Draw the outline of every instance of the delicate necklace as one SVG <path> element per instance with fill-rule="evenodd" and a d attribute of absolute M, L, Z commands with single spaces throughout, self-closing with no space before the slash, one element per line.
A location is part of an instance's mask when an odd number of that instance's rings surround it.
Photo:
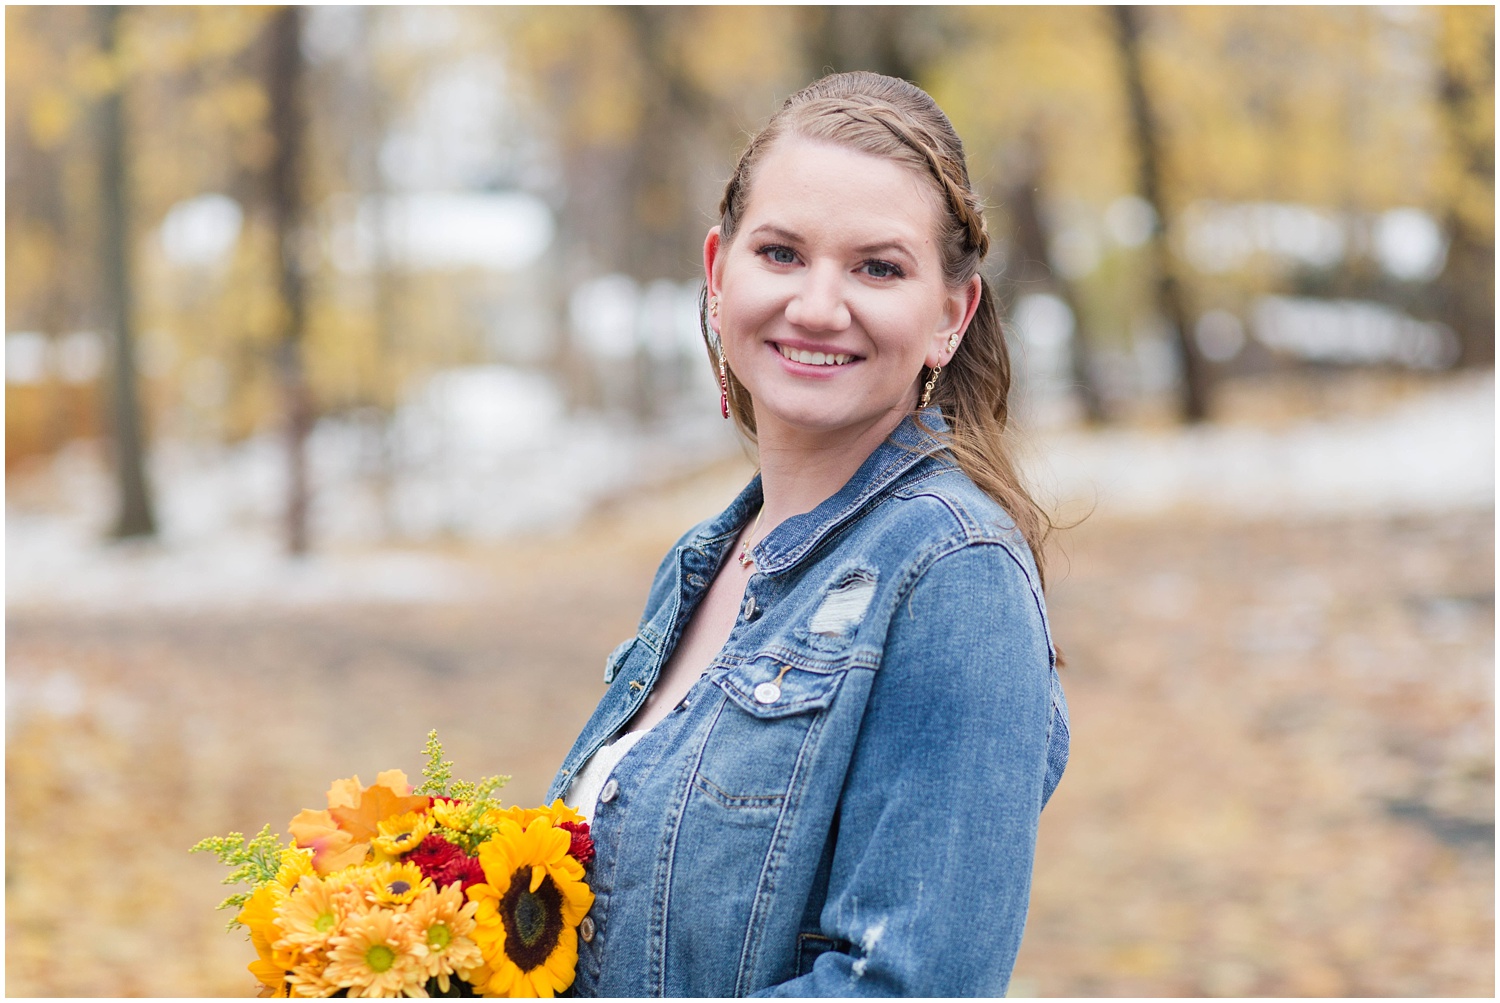
<path fill-rule="evenodd" d="M 744 541 L 737 559 L 742 568 L 749 568 L 755 563 L 749 555 L 749 551 L 753 543 L 762 516 L 764 512 L 764 505 L 762 505 L 751 528 Z"/>

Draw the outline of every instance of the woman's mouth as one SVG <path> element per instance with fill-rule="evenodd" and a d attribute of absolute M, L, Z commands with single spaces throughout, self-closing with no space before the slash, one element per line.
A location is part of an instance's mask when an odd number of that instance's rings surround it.
<path fill-rule="evenodd" d="M 856 355 L 840 353 L 828 353 L 798 349 L 777 343 L 776 347 L 781 355 L 789 360 L 808 365 L 825 366 L 832 366 L 843 365 L 854 360 Z"/>

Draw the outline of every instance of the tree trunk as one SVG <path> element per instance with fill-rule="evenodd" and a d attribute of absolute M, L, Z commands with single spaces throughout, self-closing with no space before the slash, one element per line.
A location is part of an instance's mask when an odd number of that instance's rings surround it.
<path fill-rule="evenodd" d="M 1009 213 L 1019 259 L 1006 273 L 1006 278 L 1022 292 L 1029 292 L 1039 286 L 1050 290 L 1065 303 L 1074 317 L 1075 325 L 1070 345 L 1070 360 L 1074 385 L 1087 420 L 1093 424 L 1102 424 L 1109 418 L 1093 375 L 1091 341 L 1079 298 L 1073 286 L 1050 261 L 1049 244 L 1040 209 L 1038 194 L 1043 182 L 1044 171 L 1041 159 L 1040 141 L 1033 138 L 1028 142 L 1019 159 L 1016 182 L 1009 187 L 1005 200 Z"/>
<path fill-rule="evenodd" d="M 306 448 L 313 410 L 302 357 L 302 344 L 305 321 L 305 294 L 300 255 L 300 224 L 302 216 L 301 170 L 303 125 L 301 101 L 302 62 L 300 51 L 301 11 L 294 5 L 280 8 L 270 21 L 270 50 L 267 68 L 267 89 L 270 101 L 269 122 L 275 150 L 269 169 L 269 201 L 278 253 L 278 287 L 282 304 L 282 330 L 276 352 L 276 366 L 284 413 L 288 471 L 285 523 L 287 549 L 293 556 L 307 553 L 309 496 Z"/>
<path fill-rule="evenodd" d="M 913 18 L 923 14 L 920 10 L 904 6 L 825 6 L 804 8 L 809 28 L 806 32 L 806 59 L 810 72 L 809 82 L 827 73 L 864 70 L 901 78 L 920 85 L 920 68 L 912 58 L 910 40 Z"/>
<path fill-rule="evenodd" d="M 1443 318 L 1460 338 L 1460 363 L 1467 366 L 1493 366 L 1495 354 L 1494 142 L 1493 123 L 1487 128 L 1478 127 L 1493 110 L 1486 111 L 1482 99 L 1494 95 L 1494 11 L 1471 20 L 1469 11 L 1444 11 L 1441 15 L 1445 34 L 1473 30 L 1473 20 L 1481 21 L 1488 34 L 1482 49 L 1487 59 L 1482 65 L 1465 67 L 1458 62 L 1455 51 L 1463 44 L 1455 39 L 1440 47 L 1444 53 L 1439 92 L 1443 126 L 1455 164 L 1453 188 L 1445 222 L 1451 236 L 1447 259 L 1437 282 Z"/>
<path fill-rule="evenodd" d="M 145 466 L 144 429 L 137 389 L 132 313 L 130 197 L 123 85 L 110 91 L 102 100 L 99 115 L 101 150 L 102 267 L 110 326 L 113 330 L 111 414 L 114 454 L 119 494 L 119 512 L 112 533 L 117 538 L 153 536 L 156 530 Z M 121 7 L 106 6 L 96 8 L 104 51 L 112 58 L 117 51 Z"/>
<path fill-rule="evenodd" d="M 1116 5 L 1111 8 L 1121 60 L 1139 168 L 1138 185 L 1142 196 L 1155 211 L 1155 224 L 1148 244 L 1156 274 L 1156 301 L 1158 310 L 1174 331 L 1183 370 L 1181 407 L 1184 419 L 1190 422 L 1202 421 L 1208 417 L 1210 382 L 1207 364 L 1194 343 L 1176 267 L 1167 240 L 1171 227 L 1171 210 L 1164 196 L 1165 181 L 1160 152 L 1160 130 L 1143 75 L 1139 38 L 1140 34 L 1139 11 L 1133 7 Z"/>

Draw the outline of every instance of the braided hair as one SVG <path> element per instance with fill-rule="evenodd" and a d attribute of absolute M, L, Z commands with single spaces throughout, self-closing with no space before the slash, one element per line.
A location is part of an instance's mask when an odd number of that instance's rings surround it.
<path fill-rule="evenodd" d="M 940 407 L 950 430 L 942 437 L 957 463 L 976 484 L 1008 511 L 1030 546 L 1040 571 L 1043 566 L 1043 546 L 1054 525 L 1025 488 L 1016 470 L 1010 444 L 1008 400 L 1011 378 L 1009 355 L 991 289 L 979 270 L 990 245 L 982 204 L 970 181 L 963 146 L 949 119 L 926 92 L 905 80 L 863 71 L 827 75 L 791 96 L 742 152 L 719 205 L 721 239 L 727 246 L 737 233 L 757 167 L 776 140 L 789 136 L 833 144 L 900 163 L 931 182 L 945 211 L 940 213 L 938 241 L 946 282 L 954 289 L 981 275 L 981 298 L 969 327 L 935 387 L 930 402 Z M 730 411 L 739 427 L 753 442 L 756 423 L 748 392 L 729 369 L 728 392 Z M 705 286 L 701 327 L 716 376 L 722 351 L 707 322 Z"/>

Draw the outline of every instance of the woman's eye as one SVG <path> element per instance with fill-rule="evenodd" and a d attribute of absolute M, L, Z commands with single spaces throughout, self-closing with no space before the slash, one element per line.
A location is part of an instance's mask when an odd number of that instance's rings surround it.
<path fill-rule="evenodd" d="M 875 278 L 885 278 L 900 277 L 903 273 L 899 266 L 889 262 L 876 260 L 866 262 L 865 267 L 866 273 Z"/>
<path fill-rule="evenodd" d="M 775 263 L 786 265 L 795 263 L 796 255 L 790 248 L 772 245 L 762 249 L 761 253 Z"/>

